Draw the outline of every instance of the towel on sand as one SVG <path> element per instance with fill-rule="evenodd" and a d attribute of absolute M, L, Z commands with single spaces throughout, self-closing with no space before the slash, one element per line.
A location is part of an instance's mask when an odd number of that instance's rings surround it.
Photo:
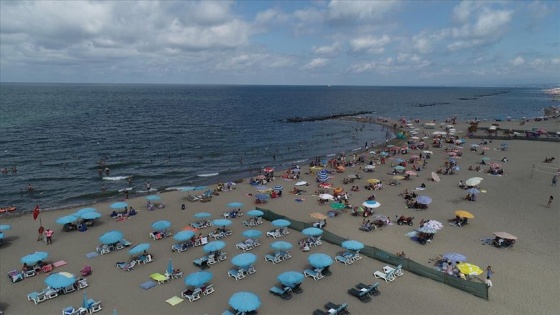
<path fill-rule="evenodd" d="M 95 252 L 89 252 L 91 253 L 86 253 L 86 257 L 89 258 L 93 258 L 99 256 L 99 254 Z"/>
<path fill-rule="evenodd" d="M 166 300 L 167 303 L 173 306 L 174 306 L 184 301 L 183 299 L 177 296 L 174 296 Z"/>
<path fill-rule="evenodd" d="M 141 284 L 140 283 L 140 287 L 141 287 L 146 290 L 147 290 L 157 285 L 157 284 L 153 281 L 150 280 L 145 282 Z"/>

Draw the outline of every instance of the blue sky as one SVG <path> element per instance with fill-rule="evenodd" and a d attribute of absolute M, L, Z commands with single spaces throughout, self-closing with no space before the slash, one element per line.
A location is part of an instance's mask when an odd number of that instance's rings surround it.
<path fill-rule="evenodd" d="M 0 82 L 144 83 L 209 84 L 393 85 L 448 85 L 471 86 L 560 83 L 560 3 L 554 1 L 244 1 L 40 1 L 0 1 Z"/>

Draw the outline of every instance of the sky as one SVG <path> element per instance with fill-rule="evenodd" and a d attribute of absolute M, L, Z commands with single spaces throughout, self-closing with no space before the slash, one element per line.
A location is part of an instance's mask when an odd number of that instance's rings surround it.
<path fill-rule="evenodd" d="M 0 5 L 0 82 L 106 83 L 207 84 L 434 86 L 493 86 L 547 84 L 560 84 L 560 2 L 554 1 L 288 1 L 47 1 L 19 1 L 1 0 Z"/>

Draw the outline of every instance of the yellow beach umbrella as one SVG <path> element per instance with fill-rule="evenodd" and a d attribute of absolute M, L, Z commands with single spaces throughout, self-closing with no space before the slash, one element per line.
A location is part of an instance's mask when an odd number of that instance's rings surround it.
<path fill-rule="evenodd" d="M 320 220 L 326 220 L 328 217 L 326 215 L 316 212 L 314 213 L 312 213 L 309 215 L 313 218 Z"/>
<path fill-rule="evenodd" d="M 468 263 L 459 263 L 458 265 L 457 263 L 457 267 L 463 274 L 468 275 L 479 275 L 483 273 L 483 270 L 479 267 L 475 265 Z"/>
<path fill-rule="evenodd" d="M 379 183 L 381 181 L 378 179 L 368 179 L 367 182 L 373 184 Z"/>
<path fill-rule="evenodd" d="M 462 218 L 466 218 L 470 219 L 474 218 L 474 215 L 467 211 L 463 210 L 456 210 L 455 213 L 455 215 L 460 217 Z"/>

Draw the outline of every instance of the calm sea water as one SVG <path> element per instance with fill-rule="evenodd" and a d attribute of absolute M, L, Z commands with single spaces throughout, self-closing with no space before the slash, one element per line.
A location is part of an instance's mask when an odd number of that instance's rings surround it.
<path fill-rule="evenodd" d="M 0 166 L 11 169 L 8 175 L 0 174 L 0 206 L 15 205 L 21 210 L 30 210 L 38 203 L 44 209 L 79 205 L 123 196 L 118 190 L 129 187 L 126 177 L 133 176 L 131 196 L 143 193 L 146 181 L 159 190 L 176 186 L 199 185 L 235 180 L 250 175 L 250 170 L 268 166 L 286 166 L 293 163 L 306 164 L 312 158 L 360 148 L 367 142 L 383 143 L 386 135 L 379 126 L 354 122 L 332 120 L 289 124 L 285 119 L 296 116 L 318 116 L 363 111 L 373 111 L 372 117 L 443 119 L 457 114 L 460 118 L 531 117 L 542 115 L 542 108 L 550 105 L 550 99 L 538 89 L 470 88 L 248 86 L 122 85 L 22 84 L 0 84 Z M 98 162 L 105 158 L 111 175 L 98 176 Z M 34 186 L 34 193 L 27 192 L 27 184 Z M 12 175 L 11 166 L 17 166 L 17 173 Z M 103 184 L 107 190 L 101 191 Z"/>

